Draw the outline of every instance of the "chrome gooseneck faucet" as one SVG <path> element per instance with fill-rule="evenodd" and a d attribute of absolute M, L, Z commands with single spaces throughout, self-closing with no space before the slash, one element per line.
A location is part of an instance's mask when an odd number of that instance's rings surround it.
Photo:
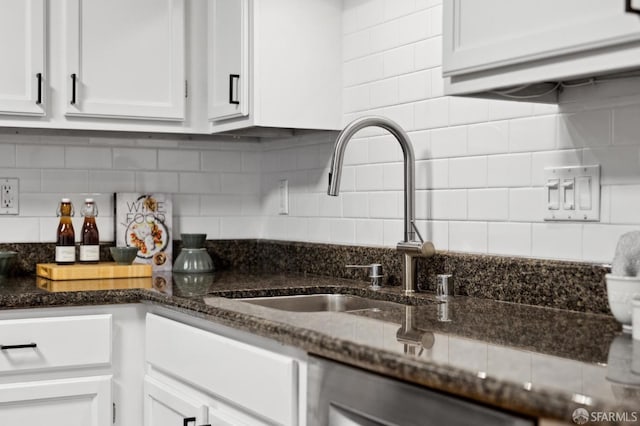
<path fill-rule="evenodd" d="M 340 133 L 337 138 L 334 147 L 329 174 L 328 195 L 338 196 L 344 155 L 348 143 L 359 130 L 368 127 L 380 127 L 391 133 L 401 145 L 404 159 L 404 240 L 398 243 L 396 249 L 403 254 L 403 287 L 405 294 L 412 294 L 417 290 L 416 279 L 417 272 L 416 263 L 416 257 L 429 257 L 435 254 L 435 248 L 431 242 L 424 242 L 415 224 L 415 172 L 414 168 L 415 158 L 410 140 L 405 131 L 396 123 L 388 118 L 377 116 L 365 116 L 357 119 L 348 124 Z M 416 235 L 420 239 L 416 241 Z"/>

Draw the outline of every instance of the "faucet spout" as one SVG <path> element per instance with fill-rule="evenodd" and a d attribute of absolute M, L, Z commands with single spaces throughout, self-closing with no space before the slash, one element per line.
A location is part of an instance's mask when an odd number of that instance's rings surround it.
<path fill-rule="evenodd" d="M 416 241 L 415 209 L 415 157 L 410 139 L 404 130 L 395 122 L 385 117 L 377 116 L 366 116 L 357 119 L 348 124 L 339 134 L 334 145 L 329 174 L 328 195 L 335 196 L 339 194 L 340 183 L 345 151 L 348 143 L 359 130 L 368 127 L 380 127 L 392 134 L 400 145 L 403 153 L 404 167 L 404 238 L 397 246 L 398 251 L 403 253 L 404 257 L 403 278 L 405 294 L 413 293 L 416 289 L 416 269 L 415 265 L 417 256 L 430 256 L 434 254 L 435 250 L 432 243 L 423 241 L 417 232 L 420 241 Z"/>

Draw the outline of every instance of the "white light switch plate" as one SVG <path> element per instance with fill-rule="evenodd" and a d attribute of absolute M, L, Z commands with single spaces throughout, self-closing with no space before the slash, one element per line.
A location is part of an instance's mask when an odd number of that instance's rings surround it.
<path fill-rule="evenodd" d="M 279 181 L 279 215 L 289 215 L 289 203 L 288 196 L 289 198 L 288 183 L 288 179 L 283 179 Z"/>
<path fill-rule="evenodd" d="M 585 166 L 550 167 L 544 168 L 544 176 L 548 191 L 552 191 L 559 187 L 557 195 L 557 208 L 551 208 L 549 200 L 544 200 L 547 204 L 544 219 L 546 221 L 600 221 L 600 165 Z M 559 185 L 554 186 L 557 181 Z"/>

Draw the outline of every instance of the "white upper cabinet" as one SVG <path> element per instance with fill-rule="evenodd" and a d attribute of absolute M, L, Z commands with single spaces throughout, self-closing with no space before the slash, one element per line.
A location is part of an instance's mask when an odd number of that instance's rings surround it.
<path fill-rule="evenodd" d="M 640 67 L 640 13 L 626 10 L 624 1 L 600 0 L 540 0 L 533 2 L 515 2 L 507 0 L 444 0 L 443 50 L 443 75 L 446 79 L 445 89 L 448 94 L 476 94 L 484 91 L 488 95 L 499 95 L 495 90 L 545 82 L 557 82 L 605 74 Z M 628 8 L 634 5 L 628 0 Z"/>
<path fill-rule="evenodd" d="M 185 9 L 183 0 L 69 0 L 65 3 L 66 31 L 66 115 L 159 120 L 184 120 L 185 113 Z"/>
<path fill-rule="evenodd" d="M 28 115 L 41 115 L 45 114 L 44 81 L 46 77 L 45 66 L 45 19 L 44 0 L 3 0 L 0 4 L 0 57 L 2 61 L 0 68 L 0 114 Z"/>
<path fill-rule="evenodd" d="M 248 48 L 249 0 L 213 0 L 209 6 L 209 32 L 208 39 L 212 46 L 212 54 L 208 55 L 210 75 L 210 81 L 208 94 L 210 119 L 217 120 L 244 116 L 248 115 L 248 86 L 245 81 L 248 77 L 248 60 L 249 53 Z"/>
<path fill-rule="evenodd" d="M 257 128 L 270 128 L 336 130 L 341 128 L 341 93 L 342 89 L 341 26 L 342 5 L 340 0 L 212 0 L 209 4 L 209 115 L 212 133 L 253 131 Z"/>

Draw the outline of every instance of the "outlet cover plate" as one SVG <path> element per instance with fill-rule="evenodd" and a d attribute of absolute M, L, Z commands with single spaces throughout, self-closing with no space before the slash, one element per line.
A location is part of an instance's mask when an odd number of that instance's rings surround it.
<path fill-rule="evenodd" d="M 0 178 L 0 215 L 19 215 L 19 178 Z"/>

